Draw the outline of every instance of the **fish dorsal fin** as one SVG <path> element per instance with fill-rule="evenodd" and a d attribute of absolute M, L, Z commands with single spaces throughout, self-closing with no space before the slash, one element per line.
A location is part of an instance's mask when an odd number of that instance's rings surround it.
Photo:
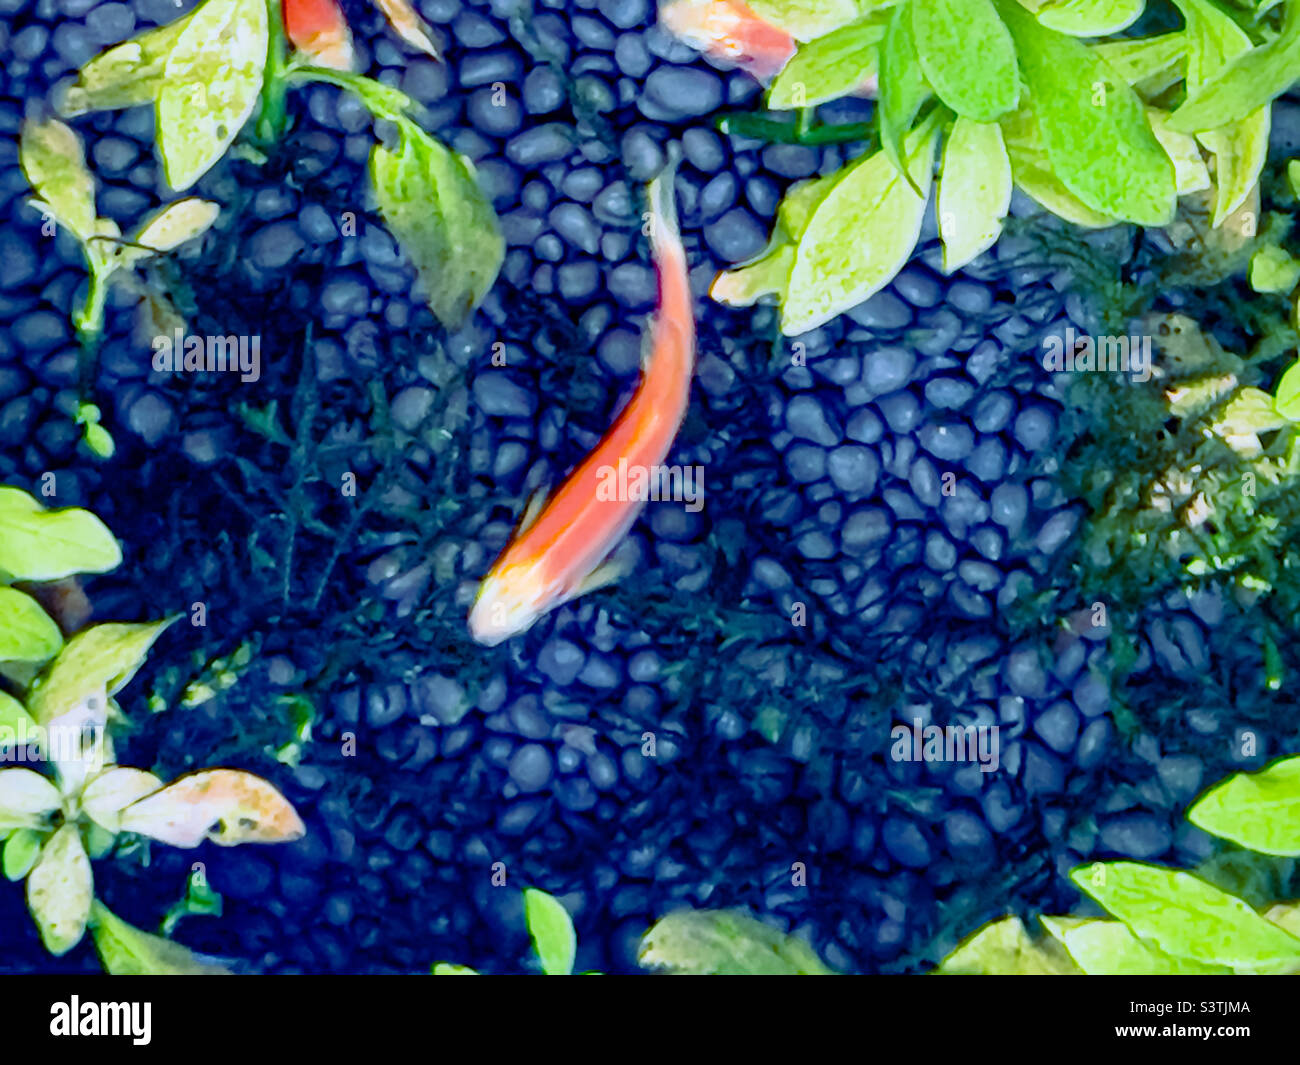
<path fill-rule="evenodd" d="M 532 526 L 543 511 L 549 499 L 549 485 L 543 485 L 534 491 L 530 497 L 518 525 L 517 534 L 523 534 Z"/>
<path fill-rule="evenodd" d="M 616 583 L 629 575 L 633 568 L 632 563 L 625 559 L 607 558 L 579 581 L 570 594 L 566 598 L 566 602 L 611 584 Z"/>

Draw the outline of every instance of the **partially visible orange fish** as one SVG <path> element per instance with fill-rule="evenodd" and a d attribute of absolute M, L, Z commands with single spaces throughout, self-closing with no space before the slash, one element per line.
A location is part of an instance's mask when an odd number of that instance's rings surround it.
<path fill-rule="evenodd" d="M 659 22 L 673 35 L 712 58 L 731 62 L 761 81 L 767 81 L 781 71 L 796 51 L 796 41 L 789 33 L 765 21 L 741 0 L 670 0 L 659 9 Z"/>
<path fill-rule="evenodd" d="M 526 630 L 548 611 L 624 575 L 607 558 L 636 520 L 645 503 L 645 498 L 608 498 L 611 470 L 656 470 L 668 454 L 687 411 L 694 361 L 695 328 L 686 259 L 677 228 L 673 198 L 673 164 L 650 184 L 650 238 L 660 287 L 639 385 L 605 436 L 550 500 L 531 502 L 516 534 L 483 581 L 468 620 L 472 638 L 490 647 Z"/>
<path fill-rule="evenodd" d="M 352 71 L 355 58 L 350 30 L 337 0 L 283 0 L 282 9 L 285 31 L 290 41 L 298 51 L 320 65 L 342 71 Z"/>

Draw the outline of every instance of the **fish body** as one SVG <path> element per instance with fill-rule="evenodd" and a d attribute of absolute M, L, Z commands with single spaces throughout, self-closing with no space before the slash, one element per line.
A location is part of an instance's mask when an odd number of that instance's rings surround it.
<path fill-rule="evenodd" d="M 796 51 L 796 41 L 789 33 L 765 21 L 741 0 L 671 0 L 660 8 L 659 19 L 664 28 L 681 40 L 712 58 L 729 62 L 765 82 L 781 71 Z"/>
<path fill-rule="evenodd" d="M 342 71 L 352 71 L 355 60 L 352 38 L 345 16 L 336 0 L 283 0 L 282 9 L 285 30 L 289 40 L 298 51 L 320 65 Z"/>
<path fill-rule="evenodd" d="M 650 239 L 658 276 L 659 296 L 638 386 L 598 446 L 579 464 L 549 500 L 530 504 L 518 532 L 484 579 L 468 620 L 473 639 L 490 646 L 524 631 L 547 612 L 622 575 L 606 558 L 637 520 L 645 499 L 609 499 L 599 489 L 621 462 L 648 470 L 659 466 L 667 456 L 687 411 L 694 360 L 695 327 L 686 260 L 675 220 L 671 166 L 650 185 Z"/>

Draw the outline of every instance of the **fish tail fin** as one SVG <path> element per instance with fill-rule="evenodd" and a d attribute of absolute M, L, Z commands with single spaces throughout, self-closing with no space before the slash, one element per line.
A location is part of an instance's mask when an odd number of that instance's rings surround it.
<path fill-rule="evenodd" d="M 680 246 L 680 235 L 676 210 L 675 179 L 681 156 L 680 147 L 674 142 L 668 146 L 668 160 L 658 175 L 649 183 L 648 196 L 651 215 L 650 235 L 652 246 L 659 253 L 666 247 Z"/>
<path fill-rule="evenodd" d="M 651 354 L 662 350 L 673 353 L 665 364 L 677 366 L 676 373 L 690 374 L 694 358 L 694 309 L 686 257 L 679 230 L 675 202 L 675 178 L 681 155 L 679 145 L 670 143 L 668 153 L 668 162 L 650 184 L 648 190 L 650 213 L 649 236 L 659 282 L 659 298 L 653 334 L 647 334 L 642 367 L 648 366 Z"/>

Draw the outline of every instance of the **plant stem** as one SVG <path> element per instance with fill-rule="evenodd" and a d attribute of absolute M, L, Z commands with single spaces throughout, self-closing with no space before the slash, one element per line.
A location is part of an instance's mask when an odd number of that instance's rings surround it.
<path fill-rule="evenodd" d="M 855 142 L 873 142 L 876 134 L 874 123 L 850 123 L 831 125 L 810 126 L 808 118 L 802 114 L 792 122 L 755 113 L 732 113 L 719 116 L 714 123 L 720 132 L 775 143 L 791 143 L 811 146 Z"/>
<path fill-rule="evenodd" d="M 99 348 L 102 337 L 105 307 L 109 284 L 113 269 L 98 266 L 92 261 L 90 265 L 89 282 L 86 300 L 75 316 L 74 323 L 80 346 L 78 361 L 79 392 L 81 401 L 86 403 L 90 399 L 96 374 Z"/>
<path fill-rule="evenodd" d="M 261 109 L 257 126 L 257 137 L 265 145 L 279 141 L 283 135 L 286 121 L 286 96 L 288 86 L 286 52 L 286 42 L 281 9 L 281 0 L 266 0 L 268 21 L 268 50 L 261 96 Z"/>

